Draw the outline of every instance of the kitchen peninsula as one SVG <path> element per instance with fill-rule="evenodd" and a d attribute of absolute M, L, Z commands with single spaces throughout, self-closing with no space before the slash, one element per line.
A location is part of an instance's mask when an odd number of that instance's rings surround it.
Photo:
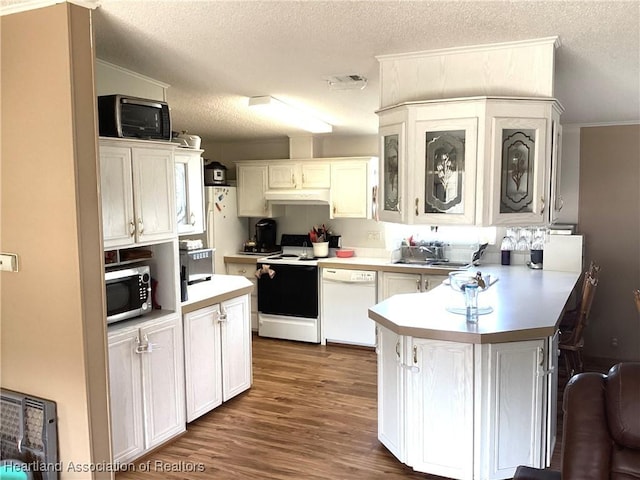
<path fill-rule="evenodd" d="M 401 461 L 418 471 L 458 479 L 510 479 L 519 464 L 545 467 L 549 464 L 555 443 L 557 396 L 557 325 L 579 277 L 578 273 L 531 270 L 523 266 L 482 266 L 480 271 L 499 280 L 479 295 L 479 306 L 491 306 L 494 311 L 480 316 L 478 323 L 467 323 L 465 316 L 448 312 L 447 307 L 464 305 L 463 295 L 442 284 L 429 292 L 396 295 L 370 308 L 369 316 L 378 325 L 378 438 Z"/>

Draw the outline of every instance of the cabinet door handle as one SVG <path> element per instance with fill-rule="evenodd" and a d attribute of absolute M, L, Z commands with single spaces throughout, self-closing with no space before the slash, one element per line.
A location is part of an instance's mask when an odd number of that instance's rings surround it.
<path fill-rule="evenodd" d="M 420 279 L 417 279 L 416 282 L 416 288 L 417 292 L 420 292 L 421 290 L 421 283 Z"/>
<path fill-rule="evenodd" d="M 334 202 L 333 207 L 333 212 L 334 216 L 336 214 L 337 208 Z"/>
<path fill-rule="evenodd" d="M 397 210 L 401 215 L 402 211 L 402 207 L 401 209 L 402 201 L 402 197 L 400 196 L 398 196 Z"/>
<path fill-rule="evenodd" d="M 557 211 L 561 211 L 564 205 L 563 197 L 560 195 L 558 195 L 557 202 Z"/>
<path fill-rule="evenodd" d="M 293 186 L 293 188 L 296 188 L 295 175 L 293 174 L 292 173 L 291 182 Z"/>
<path fill-rule="evenodd" d="M 132 220 L 130 220 L 129 225 L 130 236 L 134 236 L 136 230 L 135 226 L 135 222 Z"/>
<path fill-rule="evenodd" d="M 246 273 L 246 269 L 243 269 L 239 271 L 240 273 L 245 274 Z"/>
<path fill-rule="evenodd" d="M 267 212 L 268 208 L 268 203 L 265 199 L 264 206 L 264 207 L 263 211 L 266 212 Z"/>
<path fill-rule="evenodd" d="M 398 359 L 400 359 L 400 339 L 398 339 L 396 344 L 396 348 L 395 348 Z"/>
<path fill-rule="evenodd" d="M 424 288 L 423 286 L 424 290 L 422 291 L 427 292 L 429 289 L 429 281 L 430 280 L 426 279 L 424 281 Z"/>
<path fill-rule="evenodd" d="M 192 212 L 190 216 L 191 226 L 195 226 L 196 222 L 195 214 L 193 213 Z"/>
<path fill-rule="evenodd" d="M 416 197 L 415 202 L 415 215 L 418 216 L 419 216 L 419 199 L 420 198 Z"/>
<path fill-rule="evenodd" d="M 143 234 L 144 230 L 144 226 L 142 218 L 138 219 L 138 230 L 139 234 Z"/>
<path fill-rule="evenodd" d="M 218 321 L 221 322 L 226 322 L 227 320 L 227 314 L 222 308 L 218 314 Z"/>
<path fill-rule="evenodd" d="M 417 354 L 417 347 L 415 344 L 413 347 L 413 360 L 414 364 L 416 364 L 418 363 Z"/>
<path fill-rule="evenodd" d="M 545 201 L 544 197 L 541 197 L 541 202 L 542 206 L 541 210 L 541 214 L 544 214 L 545 210 Z"/>

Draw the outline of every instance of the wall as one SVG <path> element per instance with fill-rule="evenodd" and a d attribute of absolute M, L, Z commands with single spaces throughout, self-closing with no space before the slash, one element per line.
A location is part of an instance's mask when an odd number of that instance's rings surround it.
<path fill-rule="evenodd" d="M 73 473 L 66 470 L 70 462 L 87 465 L 91 462 L 108 462 L 111 457 L 108 414 L 103 270 L 97 166 L 93 56 L 89 11 L 75 5 L 63 4 L 2 17 L 1 126 L 1 249 L 19 254 L 20 268 L 18 273 L 2 272 L 0 288 L 1 340 L 1 377 L 2 387 L 57 401 L 59 454 L 63 465 L 62 479 L 112 478 L 110 474 Z"/>
<path fill-rule="evenodd" d="M 592 357 L 622 360 L 640 360 L 640 320 L 633 303 L 632 290 L 640 287 L 640 125 L 581 128 L 581 140 L 579 220 L 579 231 L 585 235 L 585 264 L 592 260 L 601 266 L 600 281 L 596 292 L 588 327 L 585 333 L 585 354 Z M 612 338 L 617 339 L 617 347 L 612 345 Z"/>

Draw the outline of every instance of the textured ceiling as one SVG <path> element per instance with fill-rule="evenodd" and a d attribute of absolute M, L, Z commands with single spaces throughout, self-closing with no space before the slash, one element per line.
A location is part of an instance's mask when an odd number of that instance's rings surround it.
<path fill-rule="evenodd" d="M 97 57 L 169 84 L 168 99 L 173 112 L 174 130 L 187 130 L 209 141 L 229 141 L 281 137 L 301 132 L 265 119 L 247 109 L 247 96 L 271 95 L 289 103 L 302 105 L 335 126 L 333 135 L 372 134 L 376 132 L 379 89 L 378 55 L 559 36 L 562 44 L 556 53 L 556 74 L 555 95 L 565 108 L 562 123 L 616 123 L 640 120 L 640 1 L 469 1 L 206 1 L 102 0 L 94 13 Z M 369 79 L 365 90 L 330 91 L 324 78 L 331 75 L 358 73 Z"/>

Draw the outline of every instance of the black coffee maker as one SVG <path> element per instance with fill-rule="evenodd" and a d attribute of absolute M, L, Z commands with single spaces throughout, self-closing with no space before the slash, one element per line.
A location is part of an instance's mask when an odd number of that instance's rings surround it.
<path fill-rule="evenodd" d="M 256 248 L 259 253 L 269 253 L 278 250 L 276 243 L 276 221 L 269 218 L 258 220 L 255 227 L 256 235 L 255 234 L 256 242 Z"/>

